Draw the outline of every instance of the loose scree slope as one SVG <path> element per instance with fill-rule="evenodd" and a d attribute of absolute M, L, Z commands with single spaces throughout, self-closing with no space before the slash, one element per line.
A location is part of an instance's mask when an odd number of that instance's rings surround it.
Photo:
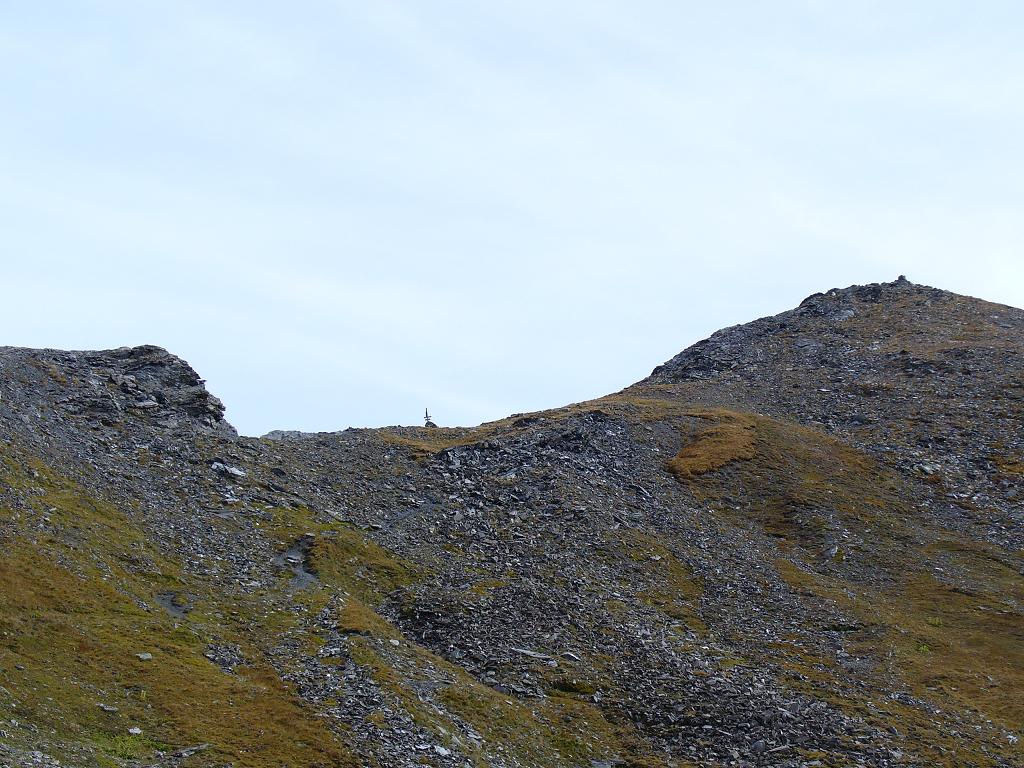
<path fill-rule="evenodd" d="M 154 346 L 85 353 L 0 347 L 0 762 L 14 766 L 585 766 L 1021 766 L 1024 707 L 1024 374 L 1024 312 L 900 280 L 813 295 L 792 311 L 719 332 L 686 350 L 631 387 L 600 399 L 468 428 L 385 428 L 240 437 L 223 418 L 223 406 L 185 362 Z"/>

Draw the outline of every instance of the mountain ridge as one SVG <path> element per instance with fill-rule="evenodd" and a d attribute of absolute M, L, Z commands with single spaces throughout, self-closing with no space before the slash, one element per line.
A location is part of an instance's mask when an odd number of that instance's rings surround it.
<path fill-rule="evenodd" d="M 82 353 L 0 347 L 0 532 L 9 556 L 0 567 L 0 705 L 14 714 L 0 729 L 0 760 L 15 765 L 379 765 L 383 766 L 1020 765 L 1024 577 L 1021 494 L 1022 311 L 900 281 L 815 293 L 794 310 L 720 331 L 656 368 L 651 376 L 609 397 L 466 428 L 393 427 L 295 435 L 283 440 L 238 436 L 188 363 L 155 346 Z"/>

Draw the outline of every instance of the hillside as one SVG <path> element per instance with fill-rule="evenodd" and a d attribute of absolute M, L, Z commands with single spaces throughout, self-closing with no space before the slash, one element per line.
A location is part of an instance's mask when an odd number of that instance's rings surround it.
<path fill-rule="evenodd" d="M 790 312 L 721 331 L 659 366 L 649 378 L 605 398 L 464 429 L 400 427 L 240 438 L 189 364 L 156 346 L 86 353 L 0 347 L 0 765 L 25 766 L 584 766 L 1024 766 L 1024 385 L 1024 311 L 900 281 L 814 295 Z"/>

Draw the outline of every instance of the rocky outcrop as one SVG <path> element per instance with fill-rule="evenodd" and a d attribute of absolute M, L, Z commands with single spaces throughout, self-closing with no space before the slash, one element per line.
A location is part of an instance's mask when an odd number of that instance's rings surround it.
<path fill-rule="evenodd" d="M 30 350 L 7 347 L 0 348 L 0 371 L 3 375 L 2 394 L 8 408 L 22 407 L 23 418 L 41 418 L 40 405 L 51 405 L 60 416 L 97 421 L 106 428 L 137 418 L 167 430 L 185 429 L 228 437 L 235 435 L 235 430 L 225 421 L 223 403 L 207 390 L 202 379 L 186 362 L 157 346 L 147 345 L 92 352 L 71 352 L 52 350 Z"/>

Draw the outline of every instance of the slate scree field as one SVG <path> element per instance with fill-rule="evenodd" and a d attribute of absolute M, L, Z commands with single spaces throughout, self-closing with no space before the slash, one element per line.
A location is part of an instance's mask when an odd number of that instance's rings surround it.
<path fill-rule="evenodd" d="M 0 766 L 380 766 L 583 766 L 1023 766 L 1024 711 L 1024 311 L 899 280 L 814 294 L 792 311 L 720 331 L 661 365 L 646 379 L 608 397 L 468 428 L 399 427 L 241 437 L 223 418 L 223 406 L 187 363 L 155 345 L 90 353 L 0 347 Z"/>

